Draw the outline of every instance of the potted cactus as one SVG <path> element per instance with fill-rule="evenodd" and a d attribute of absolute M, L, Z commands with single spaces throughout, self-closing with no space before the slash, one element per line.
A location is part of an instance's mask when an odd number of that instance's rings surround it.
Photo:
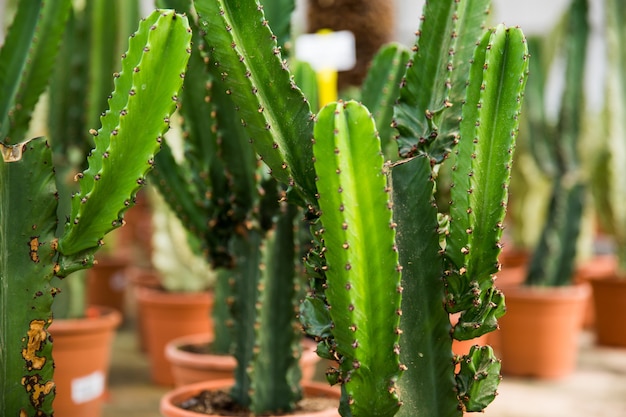
<path fill-rule="evenodd" d="M 595 167 L 592 182 L 596 206 L 605 233 L 611 238 L 615 251 L 615 257 L 610 257 L 610 264 L 608 270 L 608 277 L 603 277 L 602 271 L 594 271 L 592 280 L 597 340 L 598 344 L 625 347 L 626 343 L 623 333 L 615 323 L 622 323 L 622 306 L 626 295 L 626 222 L 626 218 L 622 205 L 626 198 L 625 168 L 626 138 L 624 121 L 626 81 L 624 70 L 625 60 L 626 34 L 620 22 L 622 17 L 626 16 L 626 9 L 621 1 L 605 1 L 606 31 L 608 58 L 608 67 L 606 89 L 606 103 L 603 111 L 606 122 L 598 137 L 601 147 L 595 158 Z"/>
<path fill-rule="evenodd" d="M 565 87 L 563 91 L 556 125 L 552 124 L 546 114 L 546 95 L 548 75 L 554 61 L 550 56 L 553 52 L 547 47 L 553 38 L 529 38 L 529 48 L 532 59 L 525 105 L 527 109 L 524 136 L 539 168 L 553 185 L 541 235 L 530 260 L 523 285 L 502 285 L 507 298 L 507 315 L 502 319 L 499 345 L 503 362 L 503 373 L 527 376 L 557 378 L 571 373 L 575 367 L 578 348 L 578 337 L 589 297 L 589 287 L 585 285 L 573 285 L 577 249 L 584 206 L 586 187 L 578 149 L 582 134 L 582 121 L 584 117 L 584 72 L 589 29 L 587 19 L 588 5 L 586 0 L 573 0 L 560 28 L 559 43 L 554 47 L 563 54 Z"/>
<path fill-rule="evenodd" d="M 24 139 L 33 108 L 46 86 L 71 5 L 70 1 L 20 2 L 13 23 L 0 53 L 0 84 L 3 94 L 0 100 L 0 147 L 3 159 L 0 163 L 0 228 L 3 237 L 0 241 L 1 266 L 0 361 L 0 406 L 2 415 L 51 415 L 54 407 L 59 414 L 70 415 L 72 411 L 54 402 L 56 393 L 79 402 L 78 415 L 99 415 L 108 358 L 96 359 L 97 346 L 90 353 L 89 370 L 65 386 L 56 380 L 50 328 L 54 326 L 51 306 L 58 291 L 54 280 L 93 266 L 95 252 L 100 248 L 105 234 L 122 225 L 124 212 L 133 205 L 136 193 L 144 184 L 176 103 L 189 54 L 190 35 L 186 18 L 171 11 L 156 11 L 143 21 L 130 41 L 120 72 L 115 74 L 115 90 L 108 101 L 109 109 L 101 117 L 102 128 L 93 132 L 96 145 L 88 159 L 87 168 L 76 176 L 81 190 L 71 198 L 71 214 L 58 223 L 57 206 L 63 204 L 57 192 L 51 146 L 45 138 Z M 115 319 L 107 318 L 104 327 L 113 328 Z M 70 344 L 74 348 L 83 341 L 75 339 Z M 167 66 L 160 64 L 166 60 L 173 63 Z M 75 356 L 70 365 L 78 365 Z"/>
<path fill-rule="evenodd" d="M 137 285 L 134 292 L 137 303 L 137 313 L 139 335 L 150 362 L 151 380 L 160 385 L 172 386 L 175 381 L 164 352 L 168 342 L 179 337 L 207 332 L 211 336 L 213 329 L 211 316 L 214 300 L 214 295 L 211 289 L 215 280 L 215 275 L 204 259 L 198 252 L 198 243 L 187 231 L 156 191 L 151 189 L 149 195 L 153 211 L 152 260 L 152 269 L 133 269 L 130 276 L 137 277 L 152 276 L 156 285 Z"/>
<path fill-rule="evenodd" d="M 427 3 L 414 52 L 402 80 L 394 115 L 399 161 L 385 166 L 376 127 L 385 121 L 373 119 L 367 108 L 356 102 L 331 103 L 314 116 L 305 96 L 297 86 L 269 24 L 273 24 L 258 1 L 248 0 L 233 4 L 226 1 L 195 0 L 212 80 L 209 104 L 227 98 L 234 102 L 237 128 L 251 145 L 273 177 L 287 187 L 281 200 L 304 208 L 314 242 L 304 261 L 310 280 L 309 290 L 299 310 L 304 329 L 316 338 L 318 355 L 337 361 L 337 367 L 328 371 L 329 381 L 341 384 L 341 415 L 401 415 L 450 416 L 483 409 L 495 396 L 500 366 L 489 347 L 473 347 L 465 357 L 452 356 L 452 339 L 471 339 L 497 329 L 497 320 L 504 312 L 504 297 L 493 285 L 507 196 L 507 185 L 529 60 L 524 37 L 518 28 L 483 30 L 490 1 L 440 1 Z M 251 353 L 253 363 L 244 374 L 238 373 L 231 392 L 236 401 L 258 397 L 273 385 L 257 367 L 267 345 L 259 345 Z M 442 162 L 454 165 L 451 213 L 440 213 L 433 201 L 438 170 Z M 181 399 L 182 388 L 163 397 L 162 410 L 170 409 L 171 398 Z M 233 318 L 243 323 L 257 321 L 237 313 Z M 266 298 L 255 302 L 261 312 L 265 311 Z M 454 327 L 450 324 L 450 315 L 461 313 Z M 234 302 L 234 312 L 247 306 Z M 235 341 L 235 349 L 251 349 Z M 262 412 L 251 399 L 254 413 Z M 234 140 L 217 142 L 224 146 Z M 239 366 L 247 364 L 238 357 Z"/>

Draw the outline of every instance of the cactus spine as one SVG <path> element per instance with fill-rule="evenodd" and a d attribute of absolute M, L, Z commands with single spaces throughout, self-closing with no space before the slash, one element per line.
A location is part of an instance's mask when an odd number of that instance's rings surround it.
<path fill-rule="evenodd" d="M 47 330 L 52 318 L 50 311 L 53 297 L 58 291 L 50 282 L 54 275 L 63 277 L 75 270 L 92 266 L 94 254 L 104 234 L 121 224 L 124 210 L 133 204 L 133 195 L 143 183 L 136 180 L 144 177 L 159 146 L 156 140 L 167 128 L 165 121 L 176 108 L 175 98 L 181 86 L 188 55 L 190 35 L 186 18 L 169 11 L 156 11 L 140 24 L 139 30 L 132 39 L 106 115 L 102 117 L 103 128 L 99 130 L 96 148 L 89 159 L 90 167 L 82 174 L 81 193 L 75 196 L 73 216 L 60 236 L 57 230 L 57 198 L 51 149 L 45 139 L 39 138 L 12 145 L 4 134 L 0 143 L 3 159 L 0 165 L 0 229 L 4 237 L 0 243 L 1 318 L 0 327 L 0 368 L 4 373 L 0 383 L 0 415 L 51 415 L 54 392 L 52 346 Z M 33 85 L 25 85 L 26 96 L 39 90 L 38 81 Z M 8 73 L 1 73 L 0 84 L 6 84 Z M 55 25 L 64 27 L 64 20 L 58 20 Z M 172 65 L 161 65 L 167 61 Z"/>

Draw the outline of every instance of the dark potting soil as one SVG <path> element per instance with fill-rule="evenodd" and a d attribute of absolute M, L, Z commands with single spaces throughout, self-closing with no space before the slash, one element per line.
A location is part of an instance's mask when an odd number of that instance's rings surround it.
<path fill-rule="evenodd" d="M 240 406 L 235 403 L 228 392 L 220 390 L 218 391 L 209 391 L 205 390 L 181 403 L 177 405 L 181 408 L 198 413 L 213 414 L 222 416 L 245 417 L 253 417 L 254 415 L 246 408 Z M 298 403 L 297 409 L 285 414 L 292 415 L 304 414 L 338 407 L 338 400 L 324 397 L 319 397 L 315 398 L 305 398 Z M 282 415 L 279 413 L 274 413 L 271 415 Z"/>

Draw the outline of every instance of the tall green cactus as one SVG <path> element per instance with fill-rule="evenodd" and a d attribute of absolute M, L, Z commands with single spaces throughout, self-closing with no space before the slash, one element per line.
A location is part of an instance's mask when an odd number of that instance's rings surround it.
<path fill-rule="evenodd" d="M 267 168 L 262 166 L 250 144 L 250 131 L 232 99 L 233 89 L 224 86 L 224 79 L 231 70 L 216 62 L 211 37 L 225 30 L 218 15 L 220 29 L 205 27 L 202 19 L 194 28 L 193 43 L 198 47 L 193 49 L 182 95 L 181 107 L 185 160 L 175 160 L 167 142 L 157 158 L 153 177 L 162 193 L 187 226 L 202 242 L 208 259 L 218 271 L 216 306 L 214 310 L 215 338 L 212 348 L 217 353 L 233 353 L 238 363 L 235 373 L 236 382 L 231 393 L 236 402 L 259 414 L 293 409 L 300 398 L 298 359 L 302 334 L 295 315 L 301 277 L 296 274 L 297 226 L 298 209 L 283 202 L 287 190 L 267 173 Z M 284 8 L 275 8 L 271 18 L 282 21 L 276 36 L 284 42 L 288 38 L 289 28 L 285 23 L 294 5 L 294 1 L 287 1 Z M 307 130 L 312 128 L 310 112 L 301 95 L 292 94 L 292 102 L 297 96 Z M 169 7 L 175 7 L 191 15 L 191 1 L 161 1 Z M 274 127 L 283 131 L 286 138 L 293 138 L 294 128 L 301 129 L 301 123 Z M 273 113 L 262 125 L 264 139 L 271 138 L 267 131 Z M 263 107 L 256 106 L 254 112 L 264 118 Z M 198 12 L 203 14 L 205 5 L 196 4 Z M 289 74 L 283 70 L 283 81 L 289 82 Z M 228 39 L 226 44 L 229 48 L 234 40 Z M 270 40 L 277 49 L 277 40 Z"/>
<path fill-rule="evenodd" d="M 331 104 L 313 118 L 308 101 L 291 76 L 278 43 L 285 33 L 273 34 L 258 0 L 246 0 L 234 5 L 222 0 L 195 0 L 198 17 L 191 67 L 182 101 L 187 151 L 184 163 L 177 162 L 166 145 L 158 157 L 157 182 L 177 196 L 171 200 L 192 231 L 202 238 L 213 264 L 222 268 L 232 309 L 235 339 L 234 348 L 239 365 L 233 394 L 236 401 L 258 413 L 276 409 L 275 397 L 285 400 L 280 409 L 289 409 L 300 395 L 291 385 L 294 359 L 290 352 L 285 369 L 266 364 L 267 354 L 294 349 L 296 331 L 280 341 L 276 336 L 288 325 L 272 326 L 280 318 L 291 323 L 293 308 L 293 266 L 276 263 L 276 253 L 293 253 L 295 208 L 285 208 L 285 201 L 305 207 L 315 242 L 306 264 L 312 279 L 310 293 L 301 307 L 302 323 L 319 340 L 318 353 L 339 360 L 339 368 L 328 377 L 342 383 L 342 415 L 455 415 L 484 408 L 494 398 L 499 366 L 489 348 L 474 348 L 461 362 L 456 376 L 451 348 L 452 338 L 469 339 L 492 330 L 503 311 L 503 296 L 493 287 L 511 158 L 528 62 L 525 42 L 520 30 L 499 27 L 482 35 L 488 2 L 451 1 L 427 2 L 418 41 L 398 94 L 394 126 L 399 134 L 400 161 L 385 167 L 376 126 L 390 117 L 375 122 L 367 108 L 354 102 Z M 454 189 L 448 228 L 433 199 L 439 165 L 447 158 L 454 162 Z M 459 323 L 452 329 L 448 314 L 461 312 Z M 96 169 L 90 171 L 84 190 L 95 184 Z M 265 169 L 288 188 L 282 189 L 266 176 Z M 265 390 L 282 378 L 284 390 Z M 73 245 L 89 252 L 89 242 L 75 241 Z M 276 312 L 273 300 L 281 300 L 285 308 Z M 259 166 L 252 150 L 257 153 L 266 166 Z M 178 7 L 188 11 L 188 3 L 177 2 Z"/>
<path fill-rule="evenodd" d="M 626 32 L 621 22 L 626 15 L 626 5 L 619 1 L 610 0 L 605 3 L 606 21 L 606 33 L 608 48 L 608 65 L 605 112 L 606 121 L 606 128 L 602 133 L 602 150 L 594 161 L 596 173 L 593 178 L 592 190 L 596 199 L 596 206 L 606 232 L 613 237 L 618 260 L 618 272 L 620 276 L 626 276 L 626 213 L 623 209 L 623 203 L 626 199 L 626 136 L 626 75 Z"/>
<path fill-rule="evenodd" d="M 563 40 L 563 50 L 565 61 L 565 88 L 562 96 L 557 125 L 553 127 L 546 119 L 544 113 L 545 108 L 546 72 L 550 66 L 546 64 L 541 41 L 530 42 L 531 54 L 537 57 L 533 62 L 532 71 L 538 75 L 529 82 L 529 98 L 528 102 L 529 134 L 535 158 L 544 172 L 552 181 L 552 193 L 547 215 L 540 239 L 534 251 L 525 283 L 532 285 L 568 285 L 572 280 L 585 197 L 585 180 L 582 173 L 578 148 L 581 135 L 581 128 L 584 111 L 584 74 L 589 27 L 587 20 L 588 5 L 586 0 L 573 0 L 568 12 Z"/>
<path fill-rule="evenodd" d="M 68 217 L 71 210 L 70 196 L 79 190 L 78 183 L 72 179 L 76 174 L 86 168 L 86 156 L 94 145 L 90 130 L 97 128 L 100 115 L 114 86 L 112 74 L 119 70 L 120 58 L 125 50 L 128 37 L 136 28 L 136 23 L 139 19 L 137 0 L 125 1 L 91 1 L 82 9 L 72 8 L 49 88 L 47 123 L 55 167 L 59 197 L 58 218 Z M 53 305 L 54 313 L 56 318 L 83 317 L 86 306 L 85 292 L 86 280 L 84 270 L 69 280 L 55 280 L 54 285 L 59 287 L 62 294 Z"/>
<path fill-rule="evenodd" d="M 168 127 L 167 121 L 174 110 L 189 54 L 190 33 L 186 18 L 169 11 L 156 11 L 140 24 L 139 29 L 131 39 L 123 64 L 123 68 L 115 80 L 115 90 L 109 102 L 109 109 L 102 118 L 103 127 L 97 133 L 96 146 L 89 159 L 89 169 L 78 175 L 82 191 L 73 197 L 73 212 L 62 234 L 57 234 L 57 198 L 51 149 L 46 140 L 41 137 L 12 145 L 4 134 L 0 143 L 3 159 L 0 165 L 0 229 L 3 237 L 0 241 L 0 256 L 3 260 L 0 270 L 0 321 L 0 406 L 1 414 L 26 416 L 51 415 L 54 392 L 52 345 L 47 329 L 52 320 L 51 303 L 58 290 L 50 283 L 53 276 L 63 277 L 75 270 L 90 267 L 104 235 L 122 224 L 123 212 L 133 204 L 134 195 L 143 184 L 146 172 L 150 169 L 161 138 Z M 0 84 L 6 85 L 8 74 L 0 72 Z M 25 92 L 38 91 L 36 85 L 24 85 Z M 53 59 L 55 53 L 50 49 L 47 59 Z M 64 27 L 64 20 L 58 20 L 55 25 Z M 172 65 L 161 65 L 166 60 Z"/>

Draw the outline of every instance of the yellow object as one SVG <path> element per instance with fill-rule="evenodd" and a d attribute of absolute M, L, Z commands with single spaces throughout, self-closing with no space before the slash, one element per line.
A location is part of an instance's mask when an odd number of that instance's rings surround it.
<path fill-rule="evenodd" d="M 337 69 L 329 68 L 318 70 L 316 75 L 318 87 L 319 101 L 320 109 L 327 104 L 337 101 L 338 96 L 337 89 L 337 82 L 338 74 Z M 316 32 L 321 35 L 330 34 L 334 31 L 330 29 L 321 29 Z"/>
<path fill-rule="evenodd" d="M 322 69 L 317 72 L 316 75 L 318 87 L 319 99 L 319 103 L 320 107 L 322 107 L 329 103 L 337 101 L 337 82 L 338 74 L 336 70 L 332 69 Z"/>

